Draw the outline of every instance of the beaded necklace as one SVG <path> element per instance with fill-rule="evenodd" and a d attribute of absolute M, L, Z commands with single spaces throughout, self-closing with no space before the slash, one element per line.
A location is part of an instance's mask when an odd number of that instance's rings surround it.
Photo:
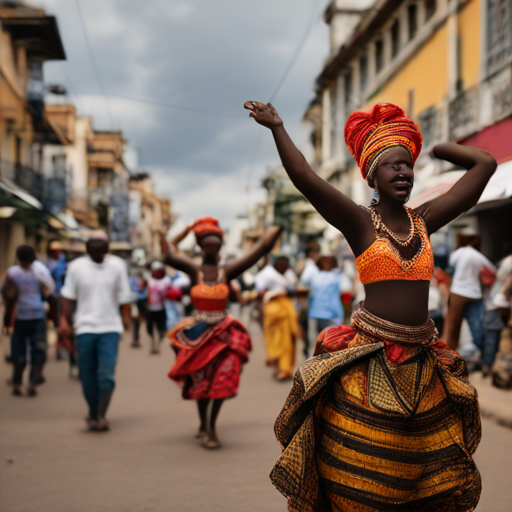
<path fill-rule="evenodd" d="M 370 207 L 370 212 L 372 216 L 372 220 L 377 231 L 383 231 L 390 237 L 398 244 L 405 247 L 405 246 L 409 245 L 411 241 L 416 233 L 415 224 L 411 214 L 411 210 L 404 206 L 404 208 L 408 217 L 410 227 L 408 237 L 404 240 L 401 239 L 385 225 L 380 215 L 375 207 Z"/>
<path fill-rule="evenodd" d="M 389 243 L 390 247 L 400 263 L 401 268 L 406 272 L 412 270 L 416 261 L 422 253 L 425 246 L 426 230 L 421 218 L 418 214 L 411 209 L 405 206 L 404 207 L 410 222 L 409 235 L 404 241 L 397 236 L 384 224 L 380 215 L 374 206 L 368 208 L 371 215 L 376 234 L 376 238 L 385 239 L 398 245 L 404 248 L 408 248 L 415 241 L 415 237 L 418 236 L 420 240 L 420 246 L 418 251 L 409 259 L 404 258 L 393 244 Z"/>

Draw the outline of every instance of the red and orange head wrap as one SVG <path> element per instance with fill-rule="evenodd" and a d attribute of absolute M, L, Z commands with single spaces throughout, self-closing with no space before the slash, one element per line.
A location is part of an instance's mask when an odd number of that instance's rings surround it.
<path fill-rule="evenodd" d="M 373 180 L 375 171 L 381 159 L 392 147 L 401 146 L 406 148 L 415 162 L 421 150 L 422 144 L 422 136 L 416 124 L 408 118 L 400 107 L 389 103 L 376 104 L 371 113 L 356 111 L 350 115 L 345 126 L 345 138 L 347 146 L 360 168 L 363 178 L 367 180 L 369 186 L 374 187 Z"/>
<path fill-rule="evenodd" d="M 205 236 L 210 235 L 214 235 L 219 236 L 223 241 L 224 234 L 223 230 L 219 227 L 219 223 L 217 219 L 210 217 L 205 217 L 199 219 L 194 223 L 193 230 L 197 240 Z"/>

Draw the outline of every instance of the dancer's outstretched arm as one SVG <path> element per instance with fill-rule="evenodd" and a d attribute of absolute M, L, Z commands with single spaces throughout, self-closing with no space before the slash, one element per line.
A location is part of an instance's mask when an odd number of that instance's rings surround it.
<path fill-rule="evenodd" d="M 493 156 L 482 150 L 469 146 L 465 146 L 454 143 L 445 143 L 434 146 L 432 153 L 435 157 L 446 160 L 456 165 L 468 169 L 467 173 L 455 183 L 448 192 L 418 207 L 417 211 L 423 215 L 429 233 L 433 233 L 471 208 L 477 203 L 490 178 L 496 170 L 497 164 Z"/>
<path fill-rule="evenodd" d="M 177 253 L 173 245 L 168 243 L 163 232 L 159 232 L 161 250 L 164 259 L 164 263 L 176 269 L 187 273 L 193 280 L 196 279 L 199 269 L 192 259 L 182 253 Z"/>
<path fill-rule="evenodd" d="M 244 106 L 251 111 L 250 117 L 254 118 L 257 122 L 271 130 L 283 165 L 291 180 L 297 188 L 326 220 L 344 234 L 356 255 L 360 254 L 373 242 L 374 238 L 370 216 L 354 202 L 317 175 L 311 168 L 302 154 L 296 147 L 287 133 L 280 118 L 275 109 L 270 103 L 266 105 L 256 102 L 247 102 Z"/>
<path fill-rule="evenodd" d="M 228 281 L 236 278 L 248 269 L 257 263 L 259 259 L 271 251 L 284 228 L 280 226 L 272 226 L 262 238 L 241 258 L 225 266 L 225 271 Z"/>

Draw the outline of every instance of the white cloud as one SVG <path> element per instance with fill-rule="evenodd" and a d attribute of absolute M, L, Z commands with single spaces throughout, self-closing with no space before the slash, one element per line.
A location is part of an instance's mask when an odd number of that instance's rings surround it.
<path fill-rule="evenodd" d="M 311 14 L 312 0 L 216 0 L 173 1 L 163 0 L 81 0 L 82 10 L 101 78 L 108 93 L 114 129 L 122 128 L 125 136 L 138 151 L 141 165 L 152 172 L 158 192 L 168 194 L 185 218 L 205 214 L 218 215 L 225 224 L 237 214 L 244 213 L 247 202 L 247 181 L 258 133 L 264 129 L 249 119 L 214 117 L 121 99 L 115 94 L 245 117 L 244 102 L 251 99 L 267 101 L 279 83 L 303 35 Z M 59 82 L 73 89 L 80 113 L 93 116 L 96 129 L 108 129 L 110 125 L 103 98 L 90 58 L 74 1 L 66 0 L 41 0 L 49 12 L 56 15 L 68 58 L 67 62 L 45 63 L 45 75 L 48 82 Z M 317 17 L 327 0 L 320 1 L 312 31 L 274 103 L 298 147 L 308 153 L 309 128 L 301 125 L 302 115 L 312 96 L 313 84 L 327 53 L 328 40 L 327 27 Z M 267 168 L 280 163 L 270 132 L 264 131 L 251 178 L 253 195 L 260 194 L 256 189 Z"/>

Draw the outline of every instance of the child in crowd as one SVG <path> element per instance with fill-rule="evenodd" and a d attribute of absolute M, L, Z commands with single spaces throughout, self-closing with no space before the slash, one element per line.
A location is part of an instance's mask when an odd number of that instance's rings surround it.
<path fill-rule="evenodd" d="M 181 291 L 174 288 L 171 278 L 167 276 L 163 263 L 156 261 L 151 264 L 151 276 L 147 281 L 148 298 L 147 303 L 148 314 L 147 319 L 147 331 L 151 339 L 151 354 L 159 354 L 159 346 L 167 331 L 167 317 L 165 307 L 165 301 L 170 292 L 172 292 L 172 299 L 176 300 L 181 297 Z M 158 336 L 154 336 L 154 328 L 155 324 L 158 332 Z"/>

